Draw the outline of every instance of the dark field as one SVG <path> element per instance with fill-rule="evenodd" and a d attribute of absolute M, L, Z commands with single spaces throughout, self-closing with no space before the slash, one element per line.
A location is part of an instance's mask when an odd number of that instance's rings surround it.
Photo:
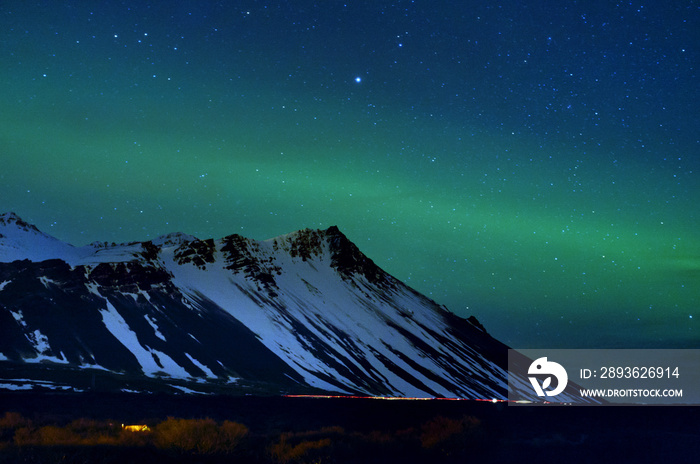
<path fill-rule="evenodd" d="M 531 462 L 542 460 L 553 462 L 694 462 L 700 454 L 700 409 L 688 407 L 521 407 L 466 401 L 394 401 L 363 399 L 332 399 L 257 397 L 200 397 L 163 395 L 18 393 L 0 393 L 0 463 L 28 462 L 51 463 L 201 462 L 206 463 L 339 463 Z M 121 423 L 149 425 L 149 432 L 122 431 Z"/>

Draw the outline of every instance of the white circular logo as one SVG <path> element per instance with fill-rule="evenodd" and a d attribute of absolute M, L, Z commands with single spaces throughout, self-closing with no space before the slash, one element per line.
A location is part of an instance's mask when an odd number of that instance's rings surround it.
<path fill-rule="evenodd" d="M 542 397 L 547 396 L 554 396 L 563 392 L 566 387 L 568 380 L 568 376 L 566 371 L 563 366 L 555 362 L 548 361 L 546 357 L 542 357 L 535 360 L 530 366 L 528 370 L 529 379 L 537 395 Z M 552 390 L 548 390 L 552 382 L 552 377 L 556 378 L 556 387 Z M 543 379 L 542 384 L 539 383 L 538 377 L 532 377 L 532 375 L 542 377 L 546 375 Z"/>

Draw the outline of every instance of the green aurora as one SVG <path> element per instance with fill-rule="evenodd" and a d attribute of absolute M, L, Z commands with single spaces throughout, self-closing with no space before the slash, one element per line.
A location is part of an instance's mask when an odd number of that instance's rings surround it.
<path fill-rule="evenodd" d="M 94 241 L 132 242 L 179 230 L 205 239 L 235 233 L 262 240 L 300 229 L 337 226 L 383 269 L 462 316 L 475 315 L 495 337 L 517 348 L 548 347 L 700 347 L 700 240 L 698 236 L 698 111 L 690 102 L 697 102 L 698 10 L 655 12 L 672 22 L 687 17 L 673 39 L 660 44 L 667 63 L 629 71 L 649 56 L 630 50 L 617 65 L 625 85 L 612 78 L 602 87 L 596 86 L 596 62 L 583 59 L 571 72 L 585 75 L 576 82 L 541 76 L 567 67 L 566 56 L 574 52 L 595 55 L 619 42 L 613 35 L 587 48 L 561 36 L 551 40 L 532 26 L 510 37 L 539 36 L 539 45 L 525 58 L 493 58 L 519 54 L 528 44 L 504 40 L 470 57 L 479 64 L 464 70 L 456 66 L 459 50 L 434 58 L 425 24 L 407 23 L 383 33 L 387 25 L 357 6 L 347 23 L 313 38 L 300 33 L 299 24 L 336 25 L 340 2 L 291 18 L 253 1 L 245 8 L 225 7 L 225 16 L 208 15 L 195 8 L 167 13 L 110 6 L 103 11 L 12 2 L 1 7 L 0 210 L 13 211 L 55 237 L 79 246 Z M 492 37 L 504 16 L 536 14 L 531 11 L 500 12 L 488 10 L 467 15 L 484 29 L 472 33 Z M 438 27 L 458 27 L 445 22 L 453 7 L 441 2 L 434 12 Z M 531 88 L 541 81 L 560 90 L 539 95 Z M 566 25 L 568 13 L 556 10 L 553 21 Z M 524 62 L 539 62 L 537 71 L 528 71 Z M 546 56 L 542 46 L 561 46 Z M 457 89 L 460 79 L 476 82 Z M 636 37 L 633 23 L 625 33 Z M 192 13 L 199 18 L 185 28 Z"/>

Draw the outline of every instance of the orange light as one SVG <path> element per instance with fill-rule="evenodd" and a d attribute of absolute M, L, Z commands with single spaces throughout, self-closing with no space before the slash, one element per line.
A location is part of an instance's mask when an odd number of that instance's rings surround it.
<path fill-rule="evenodd" d="M 150 432 L 150 428 L 146 425 L 128 425 L 122 424 L 122 429 L 127 431 L 134 432 Z"/>

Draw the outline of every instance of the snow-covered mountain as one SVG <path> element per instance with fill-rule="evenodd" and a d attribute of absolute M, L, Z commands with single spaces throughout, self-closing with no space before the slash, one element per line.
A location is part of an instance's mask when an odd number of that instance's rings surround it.
<path fill-rule="evenodd" d="M 380 269 L 337 229 L 303 230 L 264 241 L 251 240 L 238 235 L 202 240 L 183 234 L 172 234 L 149 241 L 126 244 L 95 243 L 77 248 L 46 235 L 10 212 L 0 216 L 0 388 L 53 388 L 254 393 L 330 393 L 414 397 L 506 398 L 507 393 L 506 346 L 491 337 L 475 319 L 461 319 Z"/>

